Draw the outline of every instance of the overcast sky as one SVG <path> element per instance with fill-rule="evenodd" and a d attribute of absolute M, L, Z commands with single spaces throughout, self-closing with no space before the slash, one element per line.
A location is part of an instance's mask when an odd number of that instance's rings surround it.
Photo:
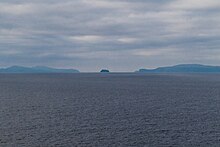
<path fill-rule="evenodd" d="M 220 65 L 220 0 L 0 0 L 0 66 L 5 67 L 13 65 L 33 66 L 40 65 L 62 68 L 75 68 L 81 71 L 96 71 L 106 67 L 112 71 L 133 71 L 142 68 L 152 68 L 160 66 L 180 64 L 181 63 L 198 63 L 216 65 Z"/>

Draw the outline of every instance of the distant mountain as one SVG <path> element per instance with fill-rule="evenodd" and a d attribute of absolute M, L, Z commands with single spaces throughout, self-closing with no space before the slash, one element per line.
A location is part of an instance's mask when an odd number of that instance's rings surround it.
<path fill-rule="evenodd" d="M 78 73 L 79 71 L 75 69 L 59 69 L 53 68 L 42 66 L 31 67 L 15 66 L 10 66 L 12 67 L 4 68 L 0 68 L 0 73 Z"/>
<path fill-rule="evenodd" d="M 186 73 L 200 73 L 198 72 L 204 73 L 202 72 L 207 73 L 213 73 L 220 72 L 220 66 L 212 66 L 197 64 L 182 64 L 173 66 L 165 67 L 161 67 L 154 69 L 141 69 L 137 72 L 152 73 L 168 72 L 179 73 L 177 72 Z"/>

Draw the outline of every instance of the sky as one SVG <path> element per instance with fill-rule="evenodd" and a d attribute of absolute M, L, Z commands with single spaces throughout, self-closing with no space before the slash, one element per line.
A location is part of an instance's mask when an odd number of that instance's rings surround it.
<path fill-rule="evenodd" d="M 61 68 L 72 68 L 87 72 L 98 71 L 101 69 L 106 68 L 112 71 L 134 71 L 140 68 L 149 68 L 186 63 L 195 63 L 211 65 L 220 65 L 220 0 L 0 0 L 0 67 L 6 67 L 14 65 L 29 66 L 47 66 Z"/>

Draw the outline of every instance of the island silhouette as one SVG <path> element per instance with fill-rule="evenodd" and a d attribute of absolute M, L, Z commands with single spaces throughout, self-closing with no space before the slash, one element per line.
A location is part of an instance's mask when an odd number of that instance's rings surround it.
<path fill-rule="evenodd" d="M 0 69 L 0 73 L 79 73 L 79 70 L 73 69 L 60 69 L 54 68 L 43 66 L 28 67 L 20 66 L 13 66 L 6 68 L 2 68 Z"/>
<path fill-rule="evenodd" d="M 179 64 L 179 65 L 163 67 L 161 67 L 154 69 L 140 69 L 136 72 L 147 73 L 158 73 L 165 72 L 182 73 L 213 73 L 220 72 L 220 66 L 203 65 L 201 64 Z"/>
<path fill-rule="evenodd" d="M 99 72 L 104 73 L 108 73 L 111 72 L 107 69 L 103 69 Z"/>

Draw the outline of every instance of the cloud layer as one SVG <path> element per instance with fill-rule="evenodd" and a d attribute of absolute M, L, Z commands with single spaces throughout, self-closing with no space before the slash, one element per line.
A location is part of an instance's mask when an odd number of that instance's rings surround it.
<path fill-rule="evenodd" d="M 142 67 L 153 67 L 183 63 L 197 63 L 218 65 L 220 61 L 220 0 L 134 0 L 64 0 L 60 1 L 56 0 L 2 0 L 0 3 L 0 66 L 21 65 L 29 66 L 42 65 L 57 67 L 76 68 L 83 71 L 96 71 L 102 68 L 108 68 L 114 71 L 133 71 Z"/>

